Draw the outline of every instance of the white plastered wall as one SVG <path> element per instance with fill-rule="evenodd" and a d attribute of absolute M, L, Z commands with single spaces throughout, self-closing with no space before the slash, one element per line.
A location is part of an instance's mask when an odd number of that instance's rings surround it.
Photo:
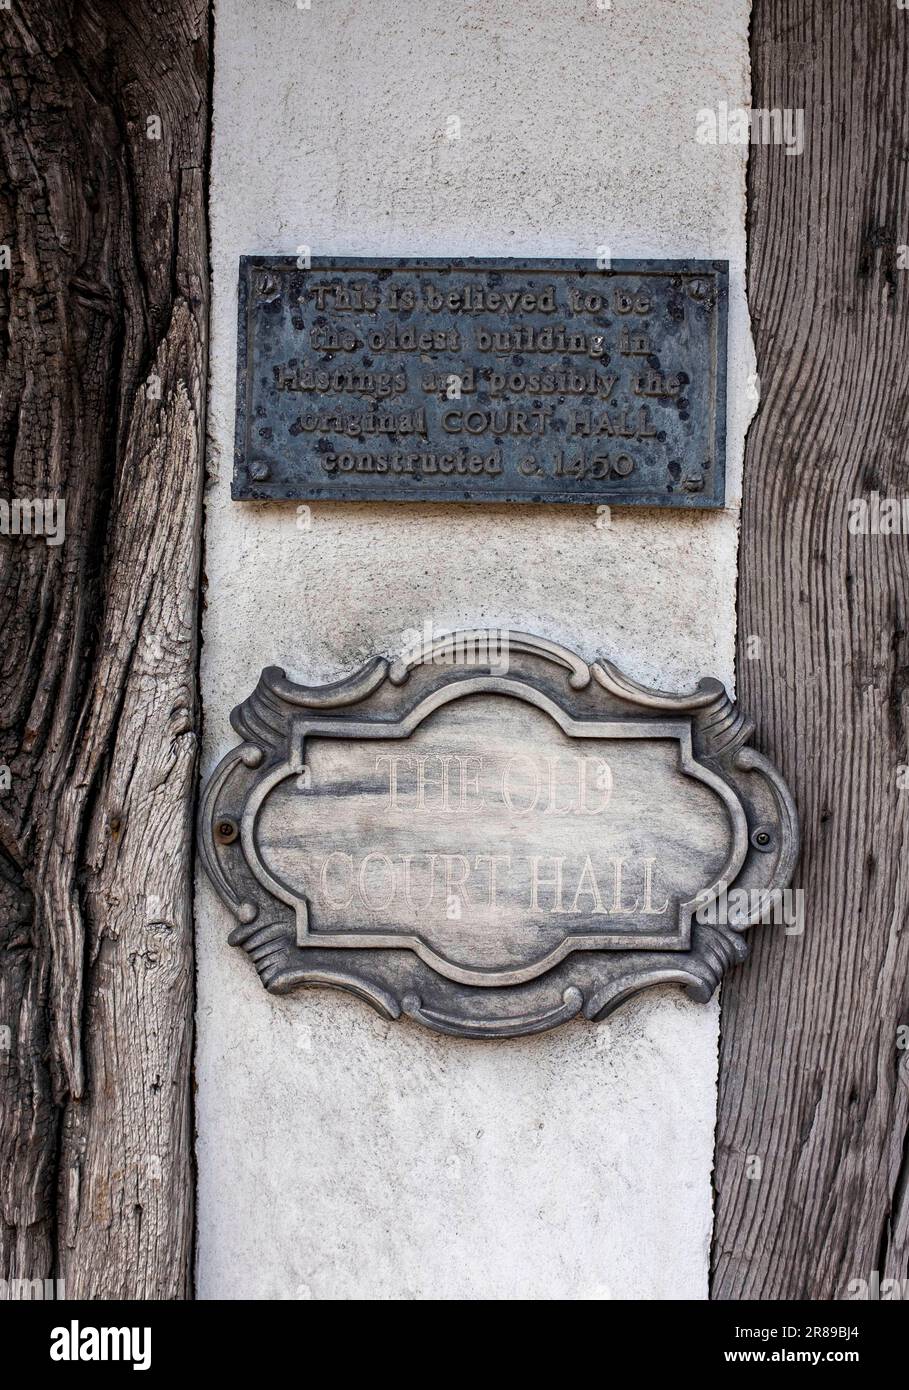
<path fill-rule="evenodd" d="M 603 652 L 639 680 L 684 689 L 704 673 L 732 682 L 740 467 L 753 364 L 744 296 L 744 149 L 696 142 L 697 110 L 748 102 L 748 3 L 738 0 L 540 0 L 314 0 L 303 10 L 291 0 L 216 0 L 212 221 L 214 276 L 203 679 L 206 774 L 235 740 L 227 716 L 269 663 L 308 683 L 339 677 L 376 651 L 396 650 L 407 627 L 511 626 L 544 634 L 591 657 Z M 664 988 L 638 998 L 602 1026 L 573 1023 L 549 1035 L 491 1044 L 438 1037 L 407 1021 L 387 1024 L 356 999 L 329 991 L 270 998 L 245 955 L 225 944 L 231 920 L 204 881 L 198 890 L 198 1287 L 201 1298 L 451 1298 L 704 1297 L 707 1288 L 718 1012 Z M 723 514 L 614 511 L 611 529 L 598 529 L 593 507 L 315 504 L 311 530 L 298 530 L 294 505 L 231 502 L 237 260 L 243 252 L 384 255 L 594 256 L 605 242 L 614 256 L 728 258 L 731 263 L 728 508 Z M 448 139 L 450 116 L 460 118 L 460 140 Z"/>

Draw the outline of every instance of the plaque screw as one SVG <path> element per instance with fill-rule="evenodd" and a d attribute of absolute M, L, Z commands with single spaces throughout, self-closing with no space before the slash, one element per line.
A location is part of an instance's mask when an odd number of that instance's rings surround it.
<path fill-rule="evenodd" d="M 223 817 L 216 822 L 215 829 L 215 837 L 220 844 L 228 844 L 237 839 L 239 831 L 235 821 L 227 817 Z"/>
<path fill-rule="evenodd" d="M 767 851 L 772 845 L 772 836 L 768 830 L 762 828 L 755 831 L 751 837 L 753 845 L 759 849 Z"/>
<path fill-rule="evenodd" d="M 255 481 L 263 481 L 269 478 L 271 470 L 268 463 L 263 460 L 256 460 L 251 463 L 249 471 L 252 477 Z"/>

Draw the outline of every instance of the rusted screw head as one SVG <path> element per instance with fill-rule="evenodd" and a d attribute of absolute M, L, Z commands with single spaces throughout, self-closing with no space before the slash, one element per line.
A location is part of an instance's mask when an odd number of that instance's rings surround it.
<path fill-rule="evenodd" d="M 222 844 L 228 844 L 233 842 L 238 836 L 238 827 L 235 821 L 228 817 L 221 817 L 216 822 L 214 828 L 215 839 Z"/>

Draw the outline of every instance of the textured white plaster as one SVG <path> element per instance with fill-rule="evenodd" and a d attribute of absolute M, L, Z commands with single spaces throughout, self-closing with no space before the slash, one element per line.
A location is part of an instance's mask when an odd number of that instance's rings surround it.
<path fill-rule="evenodd" d="M 303 11 L 290 0 L 217 0 L 212 220 L 214 279 L 204 654 L 205 774 L 234 741 L 227 715 L 269 663 L 306 682 L 335 678 L 429 619 L 440 629 L 488 624 L 537 631 L 592 657 L 602 652 L 642 681 L 684 688 L 705 673 L 733 680 L 738 488 L 753 361 L 744 300 L 744 149 L 696 143 L 697 109 L 748 102 L 747 2 L 738 0 L 617 0 L 600 12 L 594 0 L 482 0 L 460 5 L 441 0 L 315 0 Z M 225 944 L 231 921 L 205 882 L 199 885 L 198 1131 L 200 1296 L 214 1298 L 703 1297 L 707 1286 L 718 1011 L 663 988 L 633 1002 L 605 1025 L 571 1024 L 548 1036 L 491 1044 L 436 1037 L 408 1021 L 387 1025 L 356 999 L 320 990 L 274 1000 L 263 990 L 248 959 Z M 295 505 L 231 503 L 237 257 L 243 252 L 504 255 L 591 257 L 604 242 L 615 256 L 728 258 L 731 263 L 728 490 L 732 505 L 722 514 L 613 511 L 611 529 L 597 529 L 595 508 L 314 504 L 312 530 L 297 529 Z M 450 115 L 461 118 L 461 140 L 444 136 Z"/>

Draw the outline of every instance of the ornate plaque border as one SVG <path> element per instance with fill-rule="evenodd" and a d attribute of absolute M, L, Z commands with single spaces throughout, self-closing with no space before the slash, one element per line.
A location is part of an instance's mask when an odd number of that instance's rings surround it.
<path fill-rule="evenodd" d="M 499 1037 L 543 1031 L 580 1014 L 593 1021 L 602 1018 L 639 990 L 658 983 L 679 983 L 698 1001 L 708 1000 L 727 969 L 748 954 L 743 930 L 761 919 L 779 891 L 789 884 L 798 854 L 798 816 L 787 785 L 769 762 L 747 745 L 754 729 L 716 680 L 705 678 L 691 695 L 653 691 L 634 682 L 604 658 L 589 664 L 565 647 L 529 634 L 474 632 L 450 634 L 406 661 L 376 657 L 348 679 L 313 688 L 290 682 L 280 668 L 266 667 L 253 694 L 232 712 L 231 723 L 243 741 L 223 758 L 208 781 L 201 804 L 200 854 L 211 883 L 238 922 L 228 940 L 249 953 L 266 988 L 277 994 L 303 986 L 333 986 L 357 994 L 390 1019 L 407 1015 L 438 1031 L 475 1037 Z M 522 699 L 547 713 L 569 738 L 671 738 L 679 743 L 679 770 L 709 787 L 722 801 L 730 821 L 730 850 L 717 880 L 680 905 L 676 934 L 627 937 L 596 931 L 566 939 L 545 957 L 518 968 L 486 971 L 450 961 L 417 936 L 318 932 L 313 926 L 304 894 L 272 873 L 260 855 L 256 819 L 269 792 L 286 779 L 305 776 L 307 738 L 406 739 L 431 713 L 454 701 L 484 691 Z M 463 655 L 488 652 L 493 644 L 507 643 L 507 675 Z M 709 926 L 694 909 L 721 898 L 737 905 Z"/>

